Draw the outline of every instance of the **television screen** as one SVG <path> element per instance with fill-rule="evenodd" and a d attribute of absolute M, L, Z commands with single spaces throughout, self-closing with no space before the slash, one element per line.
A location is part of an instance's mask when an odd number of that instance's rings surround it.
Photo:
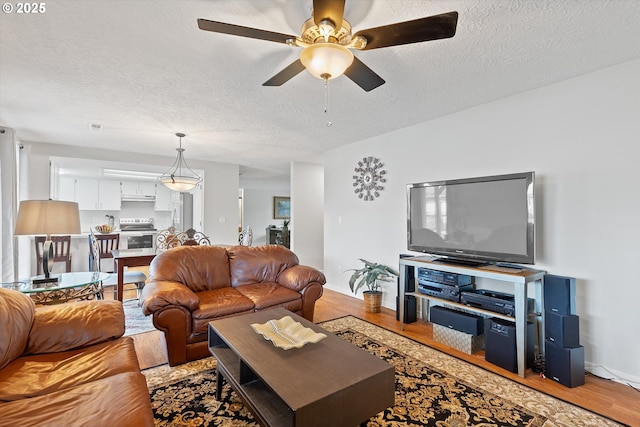
<path fill-rule="evenodd" d="M 445 257 L 452 261 L 467 261 L 480 263 L 496 262 L 533 264 L 535 248 L 534 239 L 534 180 L 535 176 L 534 172 L 412 184 L 408 185 L 408 249 Z"/>

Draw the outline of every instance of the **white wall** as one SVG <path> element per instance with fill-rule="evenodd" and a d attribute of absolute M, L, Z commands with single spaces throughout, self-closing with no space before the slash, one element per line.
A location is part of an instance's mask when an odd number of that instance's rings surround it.
<path fill-rule="evenodd" d="M 319 270 L 323 270 L 324 230 L 323 224 L 324 220 L 323 206 L 324 194 L 324 169 L 322 165 L 300 162 L 291 162 L 291 201 L 292 205 L 291 238 L 291 247 L 300 259 L 300 263 L 314 267 Z"/>
<path fill-rule="evenodd" d="M 397 266 L 399 254 L 406 253 L 406 185 L 415 182 L 489 175 L 534 170 L 536 174 L 537 267 L 550 273 L 577 277 L 577 310 L 580 317 L 580 338 L 588 368 L 599 375 L 640 384 L 640 342 L 638 338 L 640 287 L 631 266 L 638 262 L 640 235 L 640 168 L 637 163 L 640 158 L 640 59 L 583 76 L 356 143 L 325 153 L 325 272 L 330 288 L 349 294 L 347 269 L 359 266 L 358 257 Z M 367 155 L 378 156 L 385 165 L 388 181 L 381 197 L 372 202 L 363 202 L 354 195 L 352 183 L 353 170 L 358 160 Z M 384 306 L 395 308 L 396 286 L 385 288 Z"/>
<path fill-rule="evenodd" d="M 257 246 L 266 244 L 266 228 L 270 225 L 275 225 L 280 228 L 283 224 L 283 220 L 277 219 L 273 219 L 273 196 L 280 196 L 287 197 L 291 194 L 289 189 L 257 189 L 245 188 L 243 194 L 244 207 L 243 210 L 244 216 L 243 221 L 243 225 L 252 227 L 253 235 L 253 246 Z"/>

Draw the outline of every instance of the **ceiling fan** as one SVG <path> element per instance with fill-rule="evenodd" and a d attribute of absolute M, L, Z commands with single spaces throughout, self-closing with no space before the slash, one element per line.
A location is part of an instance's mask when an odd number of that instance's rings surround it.
<path fill-rule="evenodd" d="M 201 30 L 282 43 L 303 48 L 300 58 L 265 82 L 262 86 L 280 86 L 305 69 L 313 75 L 326 81 L 344 74 L 364 90 L 369 91 L 385 83 L 383 79 L 351 53 L 350 49 L 367 50 L 448 38 L 455 36 L 458 15 L 455 11 L 423 18 L 362 30 L 352 35 L 351 25 L 344 17 L 345 0 L 313 0 L 313 15 L 302 26 L 301 37 L 204 19 L 198 19 L 198 25 Z"/>

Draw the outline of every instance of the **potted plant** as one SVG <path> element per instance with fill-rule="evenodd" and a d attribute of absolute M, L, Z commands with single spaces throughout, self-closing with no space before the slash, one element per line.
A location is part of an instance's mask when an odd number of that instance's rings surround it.
<path fill-rule="evenodd" d="M 349 281 L 350 290 L 355 294 L 361 287 L 365 286 L 367 290 L 363 292 L 365 303 L 365 308 L 367 312 L 376 313 L 380 311 L 382 297 L 381 282 L 392 282 L 397 277 L 399 273 L 390 267 L 382 264 L 370 262 L 361 258 L 360 261 L 364 264 L 364 268 L 358 269 L 348 270 L 353 272 Z"/>

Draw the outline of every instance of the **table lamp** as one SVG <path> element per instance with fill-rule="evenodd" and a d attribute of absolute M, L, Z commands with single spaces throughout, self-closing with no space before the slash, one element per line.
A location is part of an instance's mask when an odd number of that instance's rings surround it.
<path fill-rule="evenodd" d="M 73 202 L 49 200 L 28 200 L 20 202 L 14 235 L 47 235 L 43 248 L 42 264 L 44 275 L 33 278 L 33 283 L 57 282 L 59 278 L 50 276 L 50 271 L 53 267 L 54 250 L 51 239 L 51 234 L 77 234 L 81 233 L 78 203 Z"/>

